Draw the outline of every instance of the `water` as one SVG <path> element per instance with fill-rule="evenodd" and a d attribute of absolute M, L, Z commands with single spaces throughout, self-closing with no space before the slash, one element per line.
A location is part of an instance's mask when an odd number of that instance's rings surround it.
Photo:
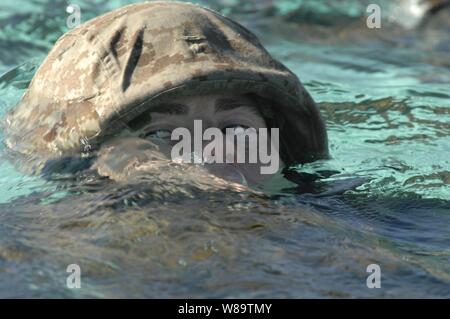
<path fill-rule="evenodd" d="M 228 6 L 225 11 L 236 16 L 258 34 L 269 50 L 296 72 L 319 105 L 328 127 L 332 159 L 295 168 L 300 179 L 298 185 L 279 180 L 268 186 L 265 194 L 236 188 L 191 176 L 190 172 L 164 170 L 132 185 L 114 183 L 84 175 L 74 177 L 62 175 L 56 181 L 22 175 L 0 154 L 0 297 L 359 297 L 450 297 L 450 59 L 445 44 L 450 42 L 448 37 L 432 43 L 420 34 L 399 34 L 392 31 L 388 40 L 361 28 L 355 30 L 355 16 L 361 8 L 350 1 L 341 1 L 349 7 L 340 7 L 339 38 L 321 23 L 295 21 L 297 4 L 301 2 L 314 9 L 314 1 L 276 1 L 277 13 L 263 15 L 253 8 L 273 8 L 273 2 L 249 2 L 248 7 Z M 0 79 L 0 117 L 17 102 L 42 59 L 53 42 L 65 29 L 64 2 L 30 1 L 19 10 L 5 0 L 0 6 L 0 73 L 9 72 Z M 81 1 L 81 7 L 89 18 L 130 1 Z M 74 263 L 80 265 L 82 272 L 82 289 L 66 289 L 66 266 Z M 381 266 L 381 289 L 368 289 L 366 266 L 375 263 Z M 325 5 L 317 8 L 323 18 L 329 8 Z M 220 9 L 225 2 L 215 1 L 213 5 Z"/>

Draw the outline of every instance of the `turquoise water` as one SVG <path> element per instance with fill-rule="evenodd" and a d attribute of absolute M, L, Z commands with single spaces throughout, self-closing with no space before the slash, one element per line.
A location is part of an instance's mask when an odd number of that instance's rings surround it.
<path fill-rule="evenodd" d="M 57 181 L 27 176 L 16 171 L 0 151 L 0 297 L 360 297 L 450 297 L 450 58 L 448 53 L 449 33 L 441 32 L 430 42 L 429 29 L 420 33 L 399 31 L 389 23 L 379 32 L 367 30 L 358 17 L 364 9 L 360 2 L 340 1 L 341 6 L 318 1 L 249 1 L 245 7 L 234 1 L 215 1 L 211 5 L 235 17 L 253 30 L 272 53 L 294 71 L 317 102 L 327 123 L 332 159 L 295 168 L 299 181 L 298 185 L 281 182 L 270 185 L 266 195 L 229 189 L 203 181 L 187 179 L 183 172 L 164 172 L 141 183 L 126 185 L 96 179 L 88 174 L 74 177 L 61 175 Z M 38 66 L 56 38 L 65 31 L 65 2 L 31 1 L 19 8 L 7 1 L 0 4 L 0 116 L 17 103 Z M 131 1 L 80 1 L 84 20 Z M 82 271 L 82 289 L 71 290 L 66 287 L 66 266 L 79 263 Z M 381 289 L 368 289 L 366 266 L 375 263 L 381 266 Z M 306 22 L 299 5 L 316 14 Z"/>

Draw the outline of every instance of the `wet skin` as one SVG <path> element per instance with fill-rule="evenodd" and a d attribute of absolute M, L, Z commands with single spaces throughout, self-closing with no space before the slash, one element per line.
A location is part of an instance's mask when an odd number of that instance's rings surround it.
<path fill-rule="evenodd" d="M 266 123 L 254 102 L 249 97 L 238 95 L 229 96 L 221 95 L 206 95 L 204 96 L 188 96 L 165 100 L 152 105 L 147 113 L 139 117 L 137 121 L 132 121 L 129 125 L 133 136 L 150 141 L 159 146 L 159 151 L 167 157 L 171 159 L 170 150 L 178 141 L 170 139 L 172 131 L 177 128 L 186 128 L 194 137 L 194 120 L 201 120 L 203 132 L 209 128 L 217 128 L 223 132 L 224 156 L 230 155 L 228 151 L 233 147 L 236 160 L 237 150 L 231 139 L 225 136 L 227 128 L 238 133 L 247 128 L 267 128 Z M 260 169 L 262 164 L 257 156 L 257 163 L 248 163 L 248 146 L 245 151 L 246 163 L 240 163 L 220 163 L 205 164 L 204 168 L 216 175 L 237 182 L 253 185 L 261 183 L 271 178 L 272 174 L 262 174 Z M 203 141 L 203 149 L 207 144 L 211 141 Z M 280 168 L 284 165 L 280 162 Z"/>

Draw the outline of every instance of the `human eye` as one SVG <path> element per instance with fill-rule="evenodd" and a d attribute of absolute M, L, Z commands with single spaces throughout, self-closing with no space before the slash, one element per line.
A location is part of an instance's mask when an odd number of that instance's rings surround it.
<path fill-rule="evenodd" d="M 244 125 L 238 124 L 231 124 L 233 125 L 228 125 L 223 128 L 222 130 L 224 133 L 228 133 L 229 132 L 236 135 L 244 134 L 245 132 L 249 127 Z"/>
<path fill-rule="evenodd" d="M 167 140 L 171 138 L 171 132 L 170 130 L 166 130 L 162 129 L 160 130 L 156 130 L 148 132 L 146 135 L 147 138 L 158 139 Z"/>

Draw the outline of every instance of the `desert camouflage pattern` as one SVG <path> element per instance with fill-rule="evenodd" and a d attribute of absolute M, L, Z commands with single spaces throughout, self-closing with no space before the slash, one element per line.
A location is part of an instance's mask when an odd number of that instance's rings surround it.
<path fill-rule="evenodd" d="M 30 172 L 40 172 L 47 161 L 96 151 L 102 143 L 125 129 L 128 122 L 143 113 L 156 100 L 182 94 L 206 94 L 232 92 L 240 94 L 252 93 L 272 101 L 273 110 L 284 120 L 280 129 L 282 147 L 289 162 L 306 162 L 325 157 L 328 153 L 325 127 L 314 102 L 295 75 L 268 53 L 253 34 L 237 23 L 211 10 L 189 3 L 157 1 L 126 6 L 91 20 L 63 35 L 57 42 L 38 70 L 20 102 L 5 118 L 4 142 L 13 157 L 20 158 Z"/>

